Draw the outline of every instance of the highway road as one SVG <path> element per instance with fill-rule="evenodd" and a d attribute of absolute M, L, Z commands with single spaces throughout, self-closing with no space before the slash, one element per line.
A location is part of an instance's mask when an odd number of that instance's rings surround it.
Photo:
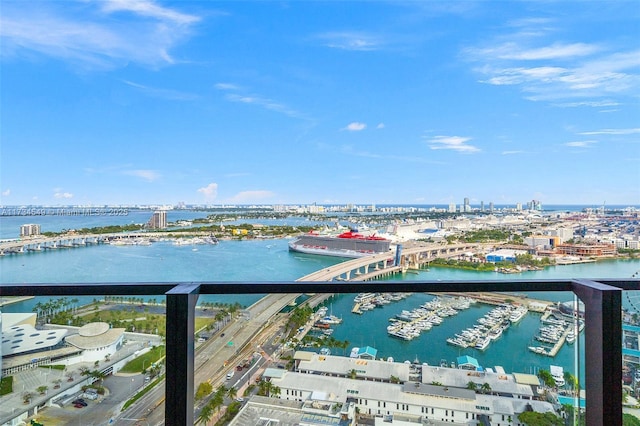
<path fill-rule="evenodd" d="M 225 382 L 226 375 L 229 371 L 234 370 L 236 365 L 256 352 L 269 356 L 262 351 L 262 346 L 271 337 L 277 333 L 282 324 L 277 315 L 282 309 L 294 301 L 301 294 L 271 294 L 266 296 L 247 309 L 248 315 L 239 317 L 227 325 L 221 332 L 199 346 L 196 351 L 194 385 L 196 389 L 199 384 L 205 381 L 210 381 L 214 388 Z M 157 384 L 154 389 L 120 415 L 118 420 L 123 420 L 122 424 L 126 424 L 126 419 L 138 419 L 138 421 L 130 424 L 149 425 L 164 425 L 164 382 Z M 235 384 L 239 380 L 234 378 L 230 381 Z"/>

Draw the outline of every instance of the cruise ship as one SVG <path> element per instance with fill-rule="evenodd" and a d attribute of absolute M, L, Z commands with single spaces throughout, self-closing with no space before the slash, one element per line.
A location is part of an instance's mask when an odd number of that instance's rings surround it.
<path fill-rule="evenodd" d="M 352 258 L 356 258 L 389 252 L 391 240 L 373 235 L 367 236 L 351 230 L 335 236 L 324 236 L 312 232 L 299 237 L 289 243 L 289 250 L 302 253 L 320 255 Z"/>

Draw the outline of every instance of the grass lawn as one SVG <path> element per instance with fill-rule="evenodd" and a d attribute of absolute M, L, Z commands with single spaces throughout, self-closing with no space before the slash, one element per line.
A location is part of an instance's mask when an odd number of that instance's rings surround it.
<path fill-rule="evenodd" d="M 0 396 L 3 396 L 12 393 L 13 377 L 13 376 L 2 377 L 0 384 Z"/>
<path fill-rule="evenodd" d="M 156 346 L 146 353 L 134 359 L 126 364 L 120 371 L 126 373 L 141 373 L 143 369 L 148 369 L 154 363 L 165 357 L 165 346 Z"/>
<path fill-rule="evenodd" d="M 133 331 L 141 333 L 156 334 L 162 336 L 166 336 L 166 314 L 156 312 L 164 307 L 154 306 L 120 305 L 107 305 L 110 309 L 99 309 L 82 315 L 84 320 L 90 322 L 106 322 L 115 328 L 124 328 L 128 331 Z M 214 317 L 196 317 L 195 328 L 197 330 L 204 328 L 211 324 L 215 323 Z"/>

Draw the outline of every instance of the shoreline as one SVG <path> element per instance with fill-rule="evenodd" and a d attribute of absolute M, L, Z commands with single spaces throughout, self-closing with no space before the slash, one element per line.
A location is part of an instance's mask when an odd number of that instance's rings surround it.
<path fill-rule="evenodd" d="M 0 297 L 0 308 L 13 304 L 22 302 L 28 300 L 32 299 L 36 296 L 3 296 L 5 297 Z"/>

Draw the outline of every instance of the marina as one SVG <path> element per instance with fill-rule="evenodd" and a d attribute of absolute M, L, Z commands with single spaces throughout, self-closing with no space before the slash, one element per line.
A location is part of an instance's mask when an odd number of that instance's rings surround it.
<path fill-rule="evenodd" d="M 471 347 L 483 351 L 487 349 L 491 343 L 501 337 L 506 330 L 508 330 L 512 323 L 517 323 L 527 314 L 528 308 L 523 305 L 504 304 L 494 308 L 482 317 L 478 319 L 474 325 L 463 330 L 451 337 L 447 338 L 447 343 L 456 346 L 463 348 Z"/>
<path fill-rule="evenodd" d="M 477 302 L 412 340 L 399 339 L 388 334 L 385 329 L 390 324 L 389 319 L 405 310 L 409 311 L 435 298 L 435 294 L 415 293 L 356 315 L 351 313 L 357 293 L 337 295 L 327 300 L 327 306 L 337 318 L 343 319 L 341 325 L 332 327 L 331 337 L 360 347 L 371 346 L 378 349 L 379 357 L 412 361 L 417 357 L 422 361 L 436 366 L 442 359 L 450 361 L 462 355 L 474 356 L 481 365 L 502 365 L 509 371 L 529 373 L 548 368 L 550 358 L 531 351 L 528 347 L 549 346 L 533 339 L 541 325 L 542 312 L 547 307 L 573 298 L 573 293 L 554 293 L 535 292 L 528 295 L 492 293 L 474 293 L 473 297 Z M 332 268 L 342 259 L 325 256 L 311 256 L 288 252 L 287 239 L 273 239 L 266 241 L 253 240 L 241 241 L 220 241 L 218 245 L 201 245 L 198 251 L 186 250 L 167 241 L 145 246 L 116 247 L 109 245 L 96 245 L 79 250 L 54 250 L 31 255 L 1 258 L 5 281 L 42 282 L 54 278 L 60 282 L 95 281 L 93 273 L 97 264 L 103 272 L 100 279 L 107 281 L 227 280 L 231 281 L 293 279 L 323 269 Z M 508 300 L 529 305 L 529 312 L 483 350 L 447 344 L 447 339 L 469 327 L 491 310 Z M 559 277 L 603 276 L 622 277 L 630 276 L 640 269 L 640 260 L 612 261 L 551 267 L 543 271 L 523 272 L 523 279 Z M 447 280 L 514 279 L 509 275 L 440 268 L 432 268 L 415 274 L 395 275 L 389 279 L 409 281 L 414 279 Z M 583 333 L 576 335 L 574 344 L 569 343 L 559 348 L 552 362 L 574 372 L 575 351 L 580 351 Z M 225 303 L 238 302 L 245 306 L 251 305 L 263 295 L 214 295 L 200 296 L 198 303 L 217 301 Z M 39 298 L 4 306 L 3 312 L 29 312 Z M 251 259 L 252 268 L 238 259 Z M 28 260 L 29 268 L 21 266 Z"/>
<path fill-rule="evenodd" d="M 456 315 L 459 311 L 468 309 L 476 300 L 466 297 L 444 297 L 436 296 L 433 300 L 426 302 L 419 307 L 411 310 L 401 310 L 403 311 L 388 320 L 393 323 L 387 327 L 387 333 L 391 336 L 405 340 L 411 340 L 414 338 L 419 337 L 422 332 L 429 331 L 434 326 L 442 324 L 444 319 Z"/>

